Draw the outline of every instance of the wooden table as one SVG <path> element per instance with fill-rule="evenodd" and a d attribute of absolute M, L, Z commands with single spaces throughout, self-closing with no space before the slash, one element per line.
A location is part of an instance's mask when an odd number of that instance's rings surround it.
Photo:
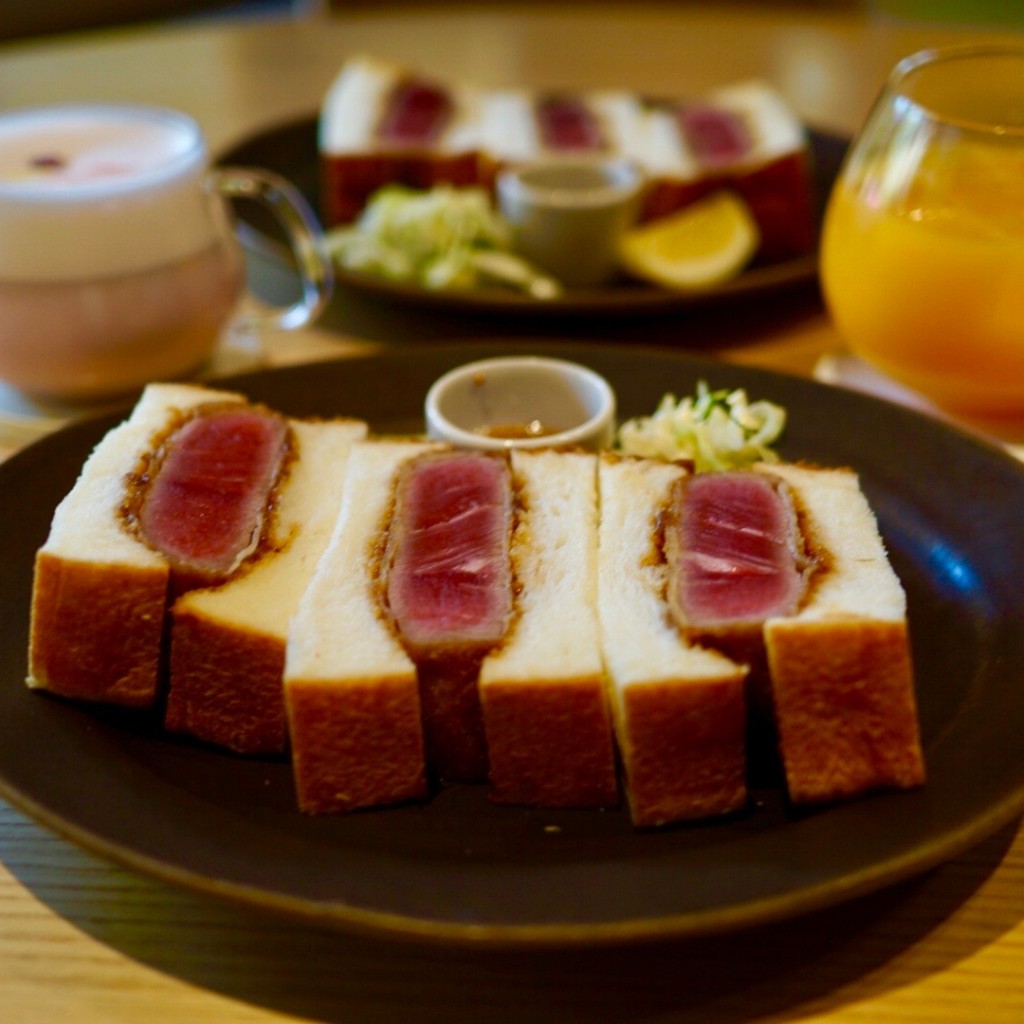
<path fill-rule="evenodd" d="M 1017 822 L 934 872 L 851 904 L 787 923 L 707 940 L 592 952 L 498 954 L 359 938 L 259 915 L 119 869 L 49 833 L 0 801 L 0 1019 L 16 1024 L 159 1022 L 210 1024 L 296 1020 L 363 1022 L 686 1021 L 1003 1022 L 1024 1021 L 1024 833 Z M 214 23 L 83 36 L 0 47 L 0 103 L 7 107 L 76 99 L 146 101 L 175 106 L 198 117 L 218 153 L 263 128 L 313 112 L 344 56 L 359 51 L 386 55 L 493 85 L 595 86 L 616 84 L 650 93 L 684 93 L 756 74 L 773 80 L 808 123 L 845 134 L 857 127 L 889 66 L 920 46 L 993 35 L 997 32 L 890 22 L 808 7 L 628 3 L 615 5 L 354 5 L 349 12 L 294 21 Z M 716 357 L 806 374 L 839 342 L 812 287 L 767 303 L 645 323 L 643 341 L 703 349 Z M 270 353 L 281 362 L 414 338 L 486 333 L 489 325 L 429 320 L 355 300 L 328 324 Z M 539 324 L 529 330 L 564 335 L 572 326 Z M 638 328 L 588 326 L 602 338 Z"/>

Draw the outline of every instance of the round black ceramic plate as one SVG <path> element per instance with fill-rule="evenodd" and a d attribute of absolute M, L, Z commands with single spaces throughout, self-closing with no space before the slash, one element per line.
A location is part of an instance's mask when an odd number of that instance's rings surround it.
<path fill-rule="evenodd" d="M 445 310 L 525 316 L 637 315 L 663 313 L 726 301 L 741 300 L 812 282 L 817 275 L 817 253 L 771 264 L 755 264 L 742 275 L 718 287 L 691 293 L 682 293 L 624 279 L 602 288 L 568 289 L 558 299 L 540 301 L 512 291 L 494 288 L 465 291 L 436 291 L 413 284 L 393 282 L 374 276 L 341 270 L 337 274 L 339 283 L 356 291 L 415 306 Z M 260 131 L 219 156 L 220 163 L 262 167 L 273 171 L 293 182 L 315 211 L 320 208 L 316 117 L 310 116 Z M 809 138 L 813 159 L 813 182 L 819 222 L 849 140 L 811 130 Z M 283 261 L 289 257 L 272 217 L 261 205 L 239 205 L 240 231 L 245 244 Z"/>
<path fill-rule="evenodd" d="M 46 536 L 53 508 L 69 488 L 90 448 L 119 416 L 77 425 L 43 440 L 0 466 L 0 562 L 4 567 L 0 628 L 0 794 L 55 831 L 130 867 L 203 891 L 341 927 L 456 941 L 514 944 L 592 943 L 720 931 L 792 915 L 868 892 L 948 859 L 1006 823 L 1024 807 L 1024 626 L 1020 583 L 1024 570 L 1024 471 L 1004 453 L 905 409 L 812 382 L 637 348 L 508 345 L 503 351 L 544 351 L 586 362 L 614 382 L 624 416 L 650 411 L 668 387 L 687 394 L 699 379 L 785 404 L 790 414 L 783 455 L 857 468 L 907 593 L 929 783 L 919 790 L 879 794 L 813 811 L 793 812 L 770 777 L 755 779 L 751 807 L 731 818 L 651 831 L 635 831 L 626 811 L 546 810 L 492 806 L 483 786 L 450 786 L 422 804 L 329 817 L 311 818 L 298 813 L 286 760 L 246 759 L 163 735 L 147 718 L 76 705 L 24 687 L 33 552 Z M 292 415 L 355 414 L 383 431 L 416 428 L 427 385 L 452 365 L 494 353 L 493 346 L 450 345 L 260 373 L 232 380 L 231 385 Z"/>

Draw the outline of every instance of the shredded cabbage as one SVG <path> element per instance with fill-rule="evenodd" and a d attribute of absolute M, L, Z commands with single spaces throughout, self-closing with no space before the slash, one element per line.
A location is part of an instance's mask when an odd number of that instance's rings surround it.
<path fill-rule="evenodd" d="M 493 209 L 487 192 L 480 187 L 457 188 L 444 184 L 425 191 L 390 184 L 375 192 L 355 224 L 326 233 L 326 246 L 339 267 L 404 282 L 414 282 L 431 289 L 467 289 L 491 282 L 525 292 L 536 298 L 553 298 L 562 292 L 559 284 L 511 252 L 511 229 Z"/>
<path fill-rule="evenodd" d="M 784 431 L 787 413 L 783 407 L 765 400 L 750 402 L 744 389 L 726 389 L 710 390 L 705 381 L 699 381 L 695 395 L 678 400 L 671 394 L 664 395 L 653 415 L 631 419 L 622 424 L 617 434 L 616 447 L 625 454 L 672 460 L 691 460 L 697 472 L 741 468 L 759 461 L 778 461 L 778 456 L 771 447 Z"/>

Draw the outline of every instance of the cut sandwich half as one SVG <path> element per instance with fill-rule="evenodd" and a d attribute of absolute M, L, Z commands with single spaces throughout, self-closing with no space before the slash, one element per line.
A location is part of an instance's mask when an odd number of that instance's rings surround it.
<path fill-rule="evenodd" d="M 166 727 L 245 754 L 283 752 L 287 737 L 282 684 L 288 627 L 334 527 L 340 505 L 345 468 L 352 443 L 366 436 L 367 424 L 356 420 L 305 422 L 289 420 L 293 447 L 289 469 L 275 496 L 273 521 L 257 560 L 222 585 L 189 590 L 175 601 L 171 610 L 169 690 L 166 711 Z"/>
<path fill-rule="evenodd" d="M 128 419 L 107 433 L 85 463 L 77 482 L 55 511 L 48 537 L 36 556 L 32 601 L 28 685 L 71 697 L 138 707 L 151 707 L 159 696 L 162 640 L 171 576 L 170 559 L 141 538 L 127 506 L 133 482 L 163 438 L 197 409 L 206 405 L 242 407 L 244 400 L 241 395 L 192 385 L 158 384 L 146 388 Z"/>
<path fill-rule="evenodd" d="M 853 471 L 780 463 L 759 463 L 750 470 L 699 474 L 679 484 L 667 519 L 665 552 L 670 569 L 668 604 L 674 623 L 689 640 L 714 648 L 748 665 L 748 712 L 758 735 L 771 733 L 778 748 L 790 800 L 798 804 L 850 798 L 874 789 L 915 786 L 924 781 L 924 763 L 919 739 L 904 592 L 889 562 L 872 511 Z"/>
<path fill-rule="evenodd" d="M 598 608 L 611 705 L 633 823 L 643 827 L 726 814 L 741 809 L 747 801 L 745 742 L 746 717 L 745 666 L 687 639 L 670 616 L 667 598 L 668 572 L 662 542 L 662 523 L 672 503 L 675 490 L 688 471 L 675 463 L 603 456 L 599 468 L 601 512 L 599 535 Z"/>
<path fill-rule="evenodd" d="M 517 594 L 517 616 L 507 641 L 484 661 L 480 673 L 480 690 L 489 756 L 491 796 L 496 802 L 545 806 L 613 806 L 618 801 L 615 756 L 606 694 L 597 615 L 597 458 L 592 453 L 544 451 L 513 451 L 511 459 L 517 492 L 517 520 L 512 542 Z"/>
<path fill-rule="evenodd" d="M 327 813 L 410 800 L 427 794 L 427 775 L 417 669 L 380 606 L 379 591 L 387 524 L 392 514 L 396 481 L 403 464 L 436 448 L 425 442 L 370 440 L 353 445 L 347 468 L 340 513 L 329 543 L 300 602 L 289 633 L 284 674 L 284 692 L 299 807 L 307 813 Z"/>
<path fill-rule="evenodd" d="M 785 482 L 793 493 L 808 546 L 823 562 L 806 599 L 795 614 L 771 617 L 765 622 L 764 633 L 779 744 L 790 799 L 800 804 L 850 798 L 875 789 L 915 787 L 925 781 L 925 764 L 920 741 L 904 588 L 890 565 L 874 514 L 853 471 L 776 464 L 757 467 L 759 471 Z"/>

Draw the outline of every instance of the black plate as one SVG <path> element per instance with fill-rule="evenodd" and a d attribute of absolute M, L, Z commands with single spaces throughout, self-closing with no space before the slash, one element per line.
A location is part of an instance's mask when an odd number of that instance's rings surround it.
<path fill-rule="evenodd" d="M 0 793 L 54 830 L 126 865 L 204 891 L 335 925 L 438 939 L 515 944 L 589 943 L 719 931 L 796 914 L 872 890 L 950 858 L 1012 819 L 1024 805 L 1024 626 L 1019 589 L 1024 567 L 1024 471 L 1005 454 L 912 412 L 812 382 L 635 348 L 509 345 L 507 351 L 541 350 L 586 362 L 615 383 L 624 416 L 651 410 L 666 387 L 686 394 L 700 378 L 784 403 L 791 413 L 783 455 L 857 467 L 907 591 L 929 781 L 920 791 L 882 794 L 797 815 L 789 810 L 776 786 L 760 784 L 750 811 L 728 819 L 641 833 L 632 829 L 626 811 L 552 811 L 491 806 L 484 786 L 452 786 L 424 804 L 316 819 L 298 814 L 286 761 L 241 758 L 159 734 L 145 719 L 83 707 L 28 690 L 24 684 L 32 554 L 45 537 L 53 507 L 69 488 L 90 448 L 118 416 L 78 425 L 43 440 L 0 466 L 0 562 L 4 567 L 0 680 Z M 457 363 L 493 354 L 493 347 L 448 345 L 249 375 L 230 384 L 293 415 L 344 413 L 367 418 L 381 430 L 417 426 L 424 393 L 434 377 Z"/>
<path fill-rule="evenodd" d="M 688 294 L 624 280 L 602 288 L 569 289 L 557 299 L 541 301 L 507 290 L 490 288 L 467 291 L 436 291 L 413 284 L 393 282 L 370 275 L 343 270 L 337 273 L 338 283 L 366 294 L 430 309 L 525 316 L 635 315 L 665 313 L 724 301 L 741 300 L 813 282 L 817 273 L 817 253 L 773 264 L 755 265 L 734 280 L 714 288 Z M 220 155 L 219 163 L 263 167 L 290 179 L 316 211 L 320 207 L 316 116 L 310 116 L 259 132 Z M 813 156 L 814 186 L 819 224 L 825 202 L 838 173 L 849 140 L 812 130 L 808 133 Z M 288 251 L 273 220 L 264 207 L 253 204 L 239 205 L 240 231 L 244 244 L 282 261 L 289 260 Z"/>

